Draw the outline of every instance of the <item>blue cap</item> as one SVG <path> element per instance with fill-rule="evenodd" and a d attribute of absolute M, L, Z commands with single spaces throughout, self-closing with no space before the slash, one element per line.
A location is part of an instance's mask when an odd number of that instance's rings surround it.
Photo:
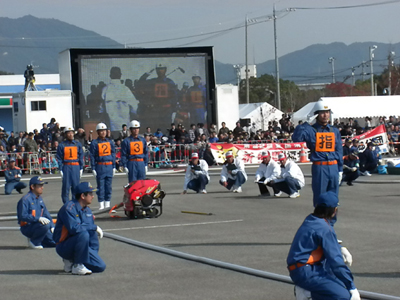
<path fill-rule="evenodd" d="M 16 161 L 14 157 L 12 157 L 7 160 L 10 162 L 15 162 Z"/>
<path fill-rule="evenodd" d="M 348 142 L 350 143 L 354 140 L 352 138 L 347 138 L 346 137 L 345 142 Z"/>
<path fill-rule="evenodd" d="M 98 190 L 96 189 L 94 189 L 91 184 L 90 182 L 81 182 L 75 189 L 75 193 L 78 194 L 86 193 L 87 192 L 93 192 Z"/>
<path fill-rule="evenodd" d="M 337 196 L 334 192 L 329 191 L 324 193 L 323 193 L 318 197 L 317 201 L 316 206 L 332 207 L 336 207 L 339 206 L 339 200 Z"/>
<path fill-rule="evenodd" d="M 42 178 L 39 176 L 34 176 L 36 177 L 32 177 L 30 180 L 29 185 L 40 184 L 38 185 L 48 184 L 48 182 L 44 182 Z"/>

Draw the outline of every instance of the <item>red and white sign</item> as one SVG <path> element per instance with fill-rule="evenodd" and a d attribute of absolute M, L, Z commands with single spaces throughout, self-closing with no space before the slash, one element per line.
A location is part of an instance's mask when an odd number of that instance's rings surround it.
<path fill-rule="evenodd" d="M 387 153 L 388 151 L 388 141 L 386 129 L 384 125 L 381 125 L 377 127 L 361 135 L 360 135 L 353 137 L 359 139 L 359 152 L 363 152 L 366 148 L 368 143 L 373 139 L 376 139 L 380 146 L 378 147 L 380 148 L 382 153 Z"/>
<path fill-rule="evenodd" d="M 213 143 L 215 144 L 211 144 L 211 150 L 214 157 L 217 163 L 223 163 L 225 160 L 225 152 L 232 151 L 235 157 L 237 156 L 242 159 L 244 163 L 249 164 L 260 164 L 262 160 L 262 152 L 269 151 L 273 159 L 277 161 L 279 153 L 285 153 L 291 160 L 298 161 L 300 160 L 300 152 L 303 147 L 307 155 L 309 151 L 306 147 L 306 143 L 271 143 L 249 144 L 219 144 Z"/>

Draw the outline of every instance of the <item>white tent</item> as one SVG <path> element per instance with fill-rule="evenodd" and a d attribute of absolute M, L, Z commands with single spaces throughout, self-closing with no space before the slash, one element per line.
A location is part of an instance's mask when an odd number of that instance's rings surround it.
<path fill-rule="evenodd" d="M 332 111 L 332 120 L 337 119 L 341 120 L 350 118 L 357 119 L 362 127 L 364 123 L 363 119 L 368 116 L 376 119 L 382 116 L 400 116 L 400 96 L 358 96 L 356 97 L 321 97 L 326 102 L 327 102 Z M 308 114 L 312 113 L 315 102 L 310 102 L 292 115 L 292 119 L 295 125 L 297 125 L 299 120 L 306 121 Z"/>
<path fill-rule="evenodd" d="M 239 117 L 242 119 L 251 119 L 251 123 L 256 123 L 256 128 L 264 130 L 268 129 L 268 121 L 279 121 L 282 117 L 283 112 L 266 102 L 261 102 L 261 103 L 239 104 Z"/>

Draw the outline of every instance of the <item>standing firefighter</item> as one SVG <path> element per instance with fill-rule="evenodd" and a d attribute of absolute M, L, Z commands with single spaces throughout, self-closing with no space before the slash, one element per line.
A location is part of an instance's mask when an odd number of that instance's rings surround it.
<path fill-rule="evenodd" d="M 106 138 L 107 130 L 107 126 L 103 122 L 96 125 L 96 130 L 98 134 L 98 138 L 92 141 L 90 148 L 90 159 L 94 177 L 96 178 L 98 188 L 97 193 L 99 204 L 99 209 L 109 208 L 111 199 L 112 189 L 112 179 L 115 174 L 116 170 L 115 166 L 116 156 L 115 146 L 113 140 Z"/>
<path fill-rule="evenodd" d="M 74 129 L 71 125 L 64 128 L 64 135 L 66 139 L 58 146 L 57 153 L 57 159 L 59 166 L 62 179 L 62 193 L 61 195 L 63 203 L 69 202 L 69 193 L 71 189 L 73 195 L 75 195 L 75 187 L 78 185 L 83 172 L 83 151 L 82 146 L 80 142 L 74 140 Z"/>
<path fill-rule="evenodd" d="M 332 111 L 327 103 L 324 103 L 324 100 L 319 100 L 315 105 L 313 111 L 313 116 L 310 115 L 309 120 L 303 124 L 297 126 L 292 137 L 293 142 L 306 142 L 307 146 L 311 151 L 310 159 L 313 163 L 312 168 L 312 182 L 313 198 L 314 208 L 320 194 L 327 191 L 331 191 L 338 195 L 343 169 L 343 152 L 341 136 L 338 129 L 329 124 Z M 317 122 L 311 126 L 308 122 L 312 122 L 315 118 Z"/>
<path fill-rule="evenodd" d="M 144 180 L 146 176 L 148 160 L 148 150 L 146 141 L 143 137 L 139 136 L 140 124 L 137 120 L 134 120 L 129 123 L 129 127 L 131 134 L 129 137 L 125 138 L 122 144 L 121 149 L 121 162 L 124 167 L 126 173 L 127 173 L 129 182 L 140 180 Z"/>

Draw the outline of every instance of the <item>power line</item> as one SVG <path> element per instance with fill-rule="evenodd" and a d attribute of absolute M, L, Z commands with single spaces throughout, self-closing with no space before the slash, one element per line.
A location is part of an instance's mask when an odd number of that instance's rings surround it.
<path fill-rule="evenodd" d="M 321 10 L 340 9 L 350 9 L 354 8 L 367 7 L 384 5 L 396 3 L 400 3 L 400 0 L 390 0 L 392 1 L 387 1 L 383 2 L 366 4 L 355 5 L 347 6 L 325 7 L 294 7 L 294 9 L 303 10 Z"/>

